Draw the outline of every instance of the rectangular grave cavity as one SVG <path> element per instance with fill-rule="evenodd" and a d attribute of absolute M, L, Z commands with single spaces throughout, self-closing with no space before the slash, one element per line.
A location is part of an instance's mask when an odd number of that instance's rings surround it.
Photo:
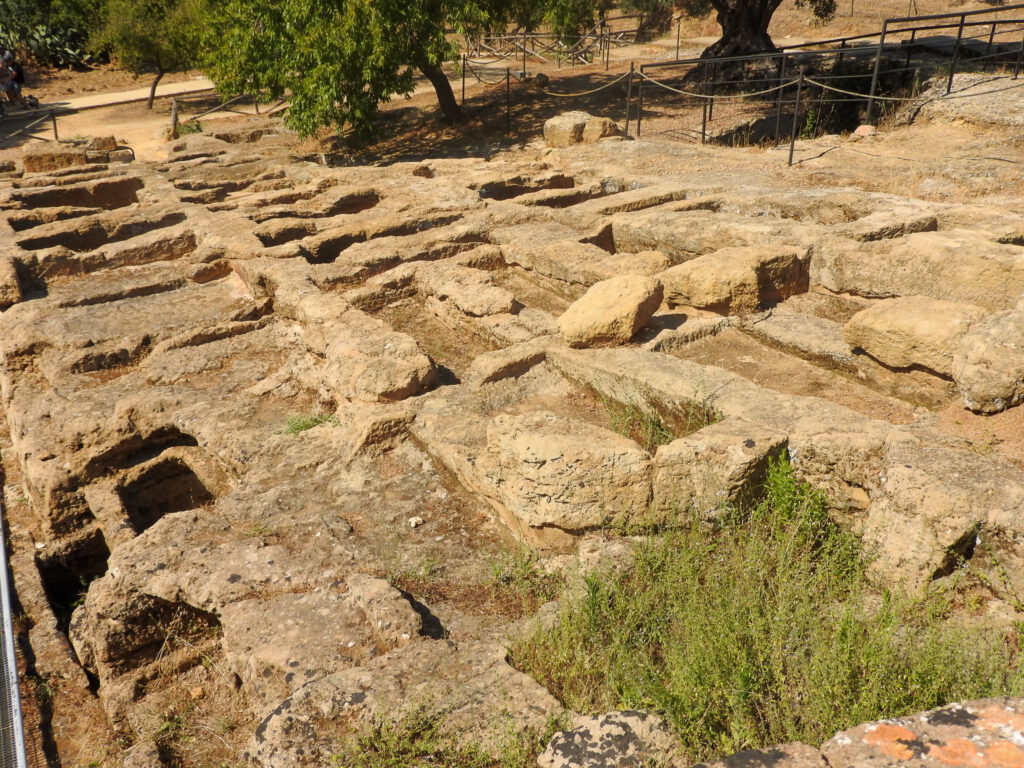
<path fill-rule="evenodd" d="M 64 552 L 37 556 L 37 565 L 46 595 L 57 621 L 58 629 L 67 635 L 73 611 L 83 602 L 90 583 L 105 574 L 110 553 L 101 531 L 96 527 L 84 537 L 79 539 Z"/>
<path fill-rule="evenodd" d="M 46 228 L 54 231 L 36 233 L 16 241 L 20 247 L 31 250 L 62 246 L 74 252 L 88 252 L 108 243 L 123 241 L 162 228 L 183 222 L 186 215 L 178 210 L 154 217 L 136 215 L 120 216 L 110 214 L 84 220 L 80 219 L 68 225 L 51 225 Z"/>
<path fill-rule="evenodd" d="M 481 198 L 496 200 L 508 200 L 532 193 L 548 190 L 560 190 L 573 189 L 576 185 L 574 178 L 564 174 L 553 173 L 540 176 L 517 176 L 485 182 L 478 185 L 471 185 L 470 189 L 475 189 Z"/>
<path fill-rule="evenodd" d="M 168 514 L 198 508 L 214 500 L 214 496 L 181 455 L 157 458 L 128 472 L 116 488 L 116 492 L 122 503 L 130 524 L 136 533 L 141 533 Z"/>
<path fill-rule="evenodd" d="M 134 175 L 125 177 L 107 178 L 71 185 L 16 190 L 11 193 L 11 200 L 21 204 L 24 209 L 36 209 L 67 206 L 72 207 L 88 207 L 110 210 L 127 206 L 138 202 L 137 193 L 144 185 L 142 180 Z"/>

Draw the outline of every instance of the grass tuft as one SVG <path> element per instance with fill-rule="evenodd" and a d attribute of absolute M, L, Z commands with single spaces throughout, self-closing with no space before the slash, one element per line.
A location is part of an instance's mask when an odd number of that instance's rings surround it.
<path fill-rule="evenodd" d="M 632 439 L 647 451 L 652 452 L 659 446 L 672 442 L 676 437 L 664 423 L 658 413 L 646 411 L 634 403 L 625 405 L 601 396 L 601 400 L 609 418 L 611 429 L 622 436 Z"/>
<path fill-rule="evenodd" d="M 564 579 L 561 574 L 546 572 L 538 568 L 536 554 L 524 547 L 520 547 L 516 551 L 490 563 L 491 579 L 488 586 L 493 598 L 498 602 L 506 606 L 506 611 L 516 616 L 528 615 L 536 612 L 541 606 L 557 597 L 564 586 Z"/>
<path fill-rule="evenodd" d="M 1024 692 L 1024 671 L 1019 664 L 1017 630 L 1000 631 L 966 627 L 950 618 L 950 603 L 940 594 L 920 599 L 874 590 L 866 575 L 867 560 L 857 539 L 831 522 L 821 496 L 796 481 L 785 461 L 771 467 L 765 501 L 746 515 L 735 514 L 714 530 L 699 521 L 651 538 L 637 549 L 632 567 L 621 573 L 588 576 L 584 595 L 565 605 L 558 623 L 512 645 L 512 662 L 547 686 L 567 707 L 581 712 L 643 707 L 667 717 L 691 761 L 795 740 L 817 745 L 838 731 L 864 721 L 899 716 L 963 699 Z"/>
<path fill-rule="evenodd" d="M 308 414 L 288 416 L 283 434 L 294 435 L 323 424 L 328 424 L 334 426 L 339 426 L 339 421 L 334 414 Z"/>

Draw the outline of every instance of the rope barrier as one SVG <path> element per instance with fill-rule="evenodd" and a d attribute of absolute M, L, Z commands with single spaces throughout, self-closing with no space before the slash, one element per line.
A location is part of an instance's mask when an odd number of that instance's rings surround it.
<path fill-rule="evenodd" d="M 697 98 L 721 100 L 740 100 L 756 96 L 764 95 L 770 93 L 789 87 L 798 83 L 795 79 L 780 85 L 760 91 L 742 94 L 730 95 L 712 95 L 695 93 L 674 88 L 665 84 L 646 75 L 642 71 L 638 73 L 640 77 L 648 81 L 665 89 L 681 95 L 691 96 Z"/>
<path fill-rule="evenodd" d="M 864 94 L 833 87 L 806 77 L 804 82 L 808 84 L 814 85 L 826 90 L 863 99 L 873 98 L 874 100 L 881 101 L 903 102 L 913 100 L 908 97 L 889 97 L 874 95 L 873 97 L 868 94 Z"/>
<path fill-rule="evenodd" d="M 627 72 L 614 80 L 600 87 L 588 91 L 573 93 L 563 93 L 553 92 L 546 89 L 542 89 L 543 93 L 550 96 L 561 97 L 576 97 L 590 95 L 599 92 L 616 84 L 629 76 L 630 72 Z"/>
<path fill-rule="evenodd" d="M 1024 87 L 1024 81 L 1014 85 L 977 93 L 971 93 L 956 95 L 942 95 L 936 98 L 932 98 L 927 100 L 940 100 L 969 98 L 991 94 L 1022 87 Z M 816 81 L 809 78 L 805 78 L 805 83 L 812 84 L 827 90 L 863 99 L 871 98 L 868 94 L 863 94 L 836 88 Z M 876 100 L 899 102 L 913 101 L 916 99 L 924 98 L 923 96 L 913 97 L 885 97 L 876 95 L 872 97 Z"/>

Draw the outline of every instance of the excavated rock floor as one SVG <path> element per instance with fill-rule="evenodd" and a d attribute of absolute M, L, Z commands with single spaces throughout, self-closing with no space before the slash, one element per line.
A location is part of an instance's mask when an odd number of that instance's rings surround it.
<path fill-rule="evenodd" d="M 504 643 L 532 614 L 489 597 L 495 566 L 523 541 L 556 569 L 581 549 L 592 564 L 619 545 L 602 533 L 610 523 L 719 507 L 752 491 L 768 458 L 787 451 L 800 478 L 827 493 L 836 518 L 864 537 L 881 580 L 920 590 L 969 563 L 997 587 L 983 593 L 993 621 L 1013 616 L 1010 595 L 1024 592 L 1024 483 L 1016 407 L 986 418 L 998 437 L 964 406 L 966 394 L 1005 409 L 1015 396 L 1012 372 L 982 386 L 964 370 L 991 351 L 983 335 L 961 350 L 965 330 L 896 327 L 887 300 L 918 297 L 965 307 L 972 329 L 1014 311 L 1024 290 L 1024 215 L 992 202 L 924 200 L 883 191 L 830 165 L 750 169 L 751 155 L 642 140 L 548 150 L 539 145 L 494 154 L 366 167 L 328 167 L 292 157 L 292 138 L 268 121 L 220 139 L 192 135 L 172 145 L 166 164 L 74 164 L 5 181 L 0 202 L 0 403 L 7 430 L 1 443 L 15 585 L 28 621 L 34 672 L 55 693 L 45 712 L 52 747 L 64 763 L 228 765 L 242 758 L 265 768 L 327 764 L 343 735 L 408 706 L 443 706 L 449 727 L 495 751 L 511 729 L 542 725 L 562 706 L 537 683 L 505 662 Z M 559 336 L 558 317 L 595 284 L 634 271 L 661 281 L 667 299 L 632 341 L 618 347 L 570 348 Z M 632 406 L 658 414 L 677 440 L 656 450 L 612 431 L 614 411 Z M 167 731 L 188 726 L 195 735 L 185 753 L 169 753 Z M 984 753 L 1015 759 L 1009 735 Z M 1020 735 L 1018 705 L 1006 704 L 1006 727 Z M 401 587 L 429 582 L 429 601 Z M 709 257 L 705 271 L 679 267 Z"/>

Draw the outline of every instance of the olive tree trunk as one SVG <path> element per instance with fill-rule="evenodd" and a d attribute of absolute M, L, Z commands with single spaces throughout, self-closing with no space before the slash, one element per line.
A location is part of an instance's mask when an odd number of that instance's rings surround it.
<path fill-rule="evenodd" d="M 772 17 L 782 0 L 711 0 L 711 4 L 717 12 L 717 20 L 722 29 L 722 38 L 707 48 L 702 54 L 702 58 L 741 56 L 777 50 L 767 31 Z"/>

